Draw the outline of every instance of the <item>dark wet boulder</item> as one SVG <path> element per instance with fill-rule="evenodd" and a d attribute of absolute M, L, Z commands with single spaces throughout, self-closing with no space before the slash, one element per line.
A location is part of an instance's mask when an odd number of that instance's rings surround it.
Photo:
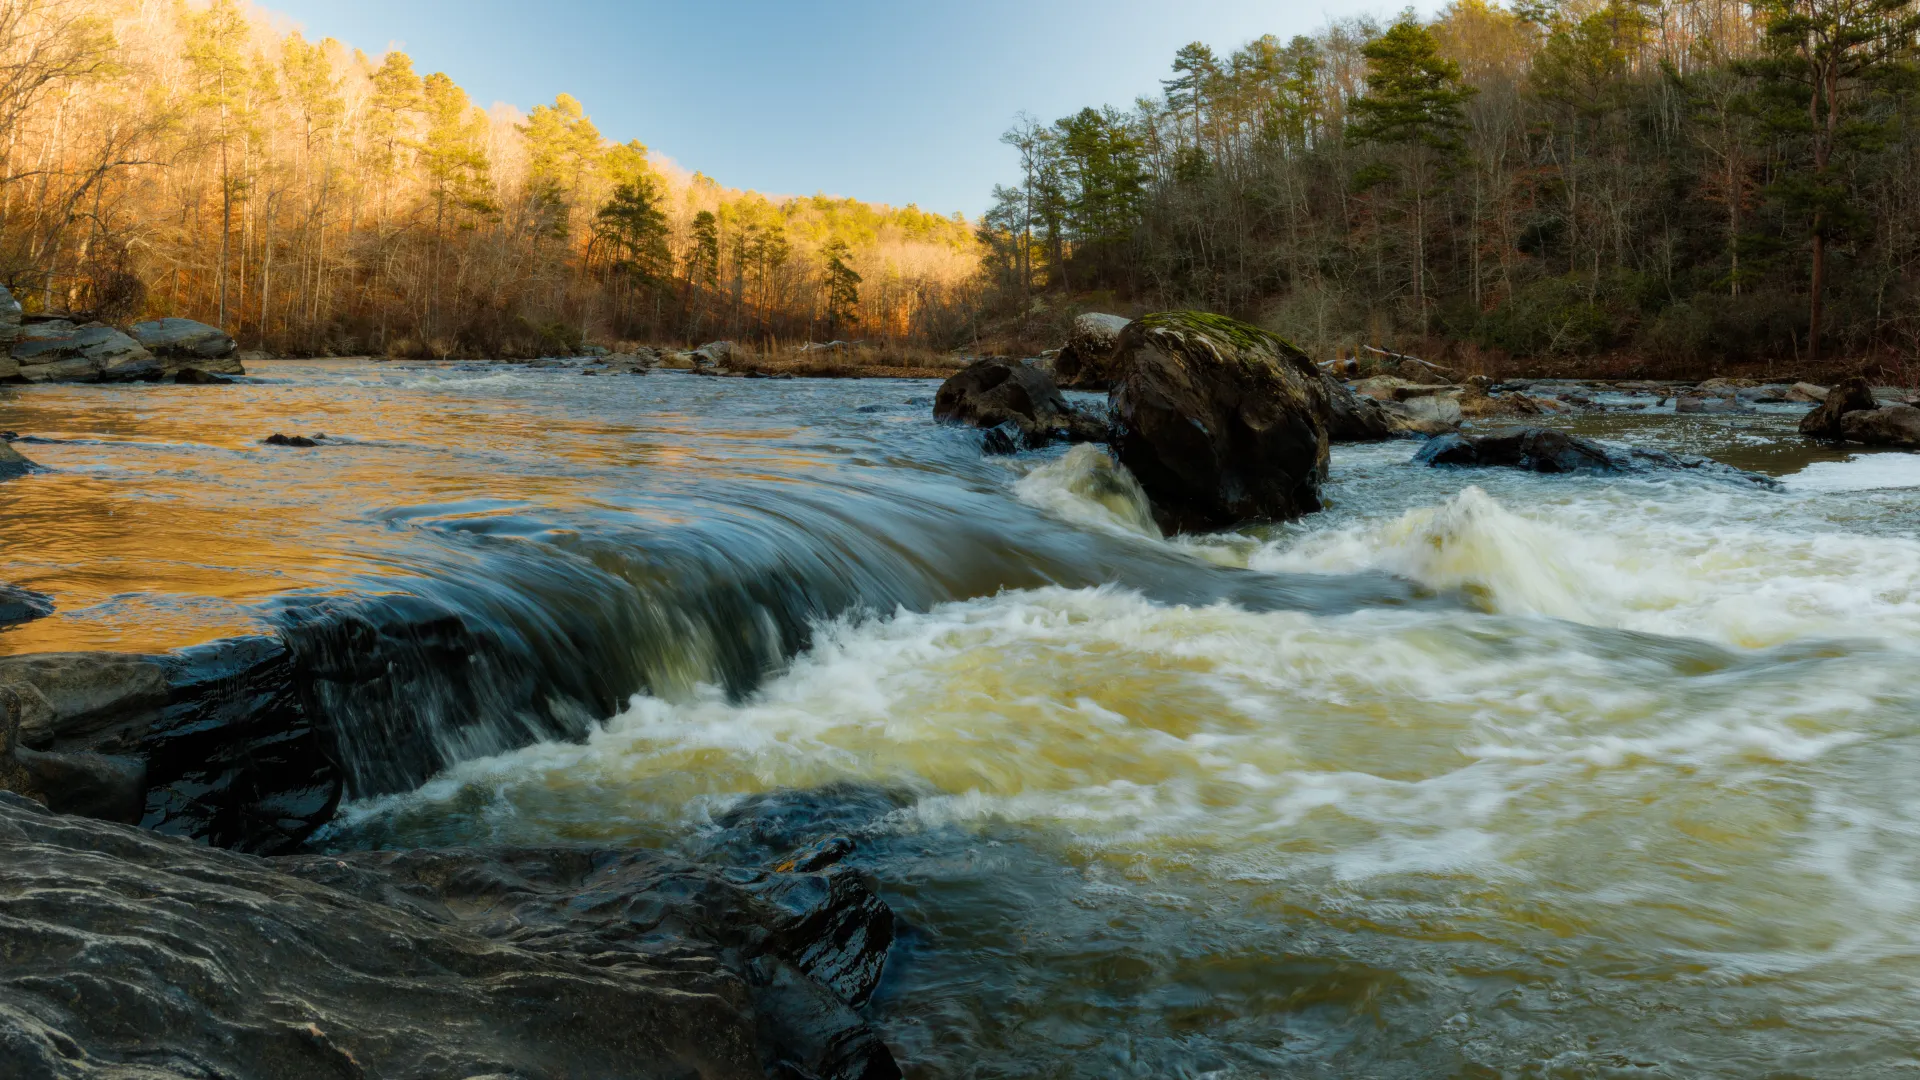
<path fill-rule="evenodd" d="M 5 442 L 0 442 L 0 480 L 13 479 L 33 471 L 36 467 L 34 463 Z"/>
<path fill-rule="evenodd" d="M 164 318 L 132 324 L 130 336 L 154 356 L 214 374 L 244 374 L 236 343 L 228 334 L 214 326 L 182 318 Z"/>
<path fill-rule="evenodd" d="M 1868 445 L 1920 450 L 1920 408 L 1902 403 L 1883 406 L 1870 410 L 1854 410 L 1841 417 L 1839 431 L 1840 437 L 1846 441 Z"/>
<path fill-rule="evenodd" d="M 1149 314 L 1125 328 L 1113 364 L 1116 383 L 1111 395 L 1111 443 L 1120 462 L 1137 477 L 1167 527 L 1174 530 L 1219 528 L 1254 519 L 1287 520 L 1318 510 L 1329 458 L 1326 393 L 1319 370 L 1297 348 L 1267 331 L 1220 316 L 1191 312 Z"/>
<path fill-rule="evenodd" d="M 1070 389 L 1104 390 L 1109 388 L 1112 378 L 1110 362 L 1117 349 L 1120 335 L 1129 324 L 1129 320 L 1116 315 L 1097 313 L 1087 313 L 1076 317 L 1067 342 L 1053 361 L 1053 373 L 1059 385 Z"/>
<path fill-rule="evenodd" d="M 0 584 L 0 628 L 24 623 L 51 615 L 56 609 L 51 597 L 31 590 Z"/>
<path fill-rule="evenodd" d="M 317 439 L 298 435 L 290 436 L 277 432 L 262 440 L 264 445 L 298 448 L 311 448 L 320 445 Z"/>
<path fill-rule="evenodd" d="M 56 816 L 17 796 L 0 794 L 0 920 L 7 924 L 7 980 L 0 987 L 0 1040 L 9 1066 L 27 1076 L 139 1073 L 153 1073 L 156 1063 L 190 1063 L 193 1076 L 511 1076 L 527 1079 L 600 1076 L 890 1080 L 899 1068 L 854 1007 L 876 980 L 892 936 L 892 915 L 854 874 L 729 869 L 643 852 L 563 848 L 361 853 L 266 860 L 86 819 Z"/>
<path fill-rule="evenodd" d="M 1850 412 L 1877 410 L 1880 406 L 1865 378 L 1855 376 L 1830 389 L 1822 403 L 1803 418 L 1799 426 L 1801 434 L 1821 440 L 1838 440 L 1844 437 L 1841 424 L 1842 418 Z"/>
<path fill-rule="evenodd" d="M 1612 446 L 1555 430 L 1539 428 L 1510 428 L 1484 435 L 1449 434 L 1432 439 L 1415 454 L 1412 462 L 1431 466 L 1482 467 L 1504 467 L 1549 474 L 1611 474 L 1665 470 L 1688 471 L 1772 487 L 1776 481 L 1702 457 L 1675 455 L 1656 450 Z"/>
<path fill-rule="evenodd" d="M 1096 441 L 1105 436 L 1105 429 L 1098 419 L 1072 407 L 1046 372 L 1019 360 L 991 358 L 975 362 L 946 380 L 935 395 L 933 409 L 936 420 L 990 429 L 1011 425 L 1018 433 L 1022 445 L 1032 448 L 1061 439 L 1069 441 Z"/>

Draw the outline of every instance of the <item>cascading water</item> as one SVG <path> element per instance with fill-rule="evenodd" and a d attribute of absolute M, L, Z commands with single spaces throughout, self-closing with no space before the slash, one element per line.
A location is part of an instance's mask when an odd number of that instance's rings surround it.
<path fill-rule="evenodd" d="M 800 839 L 821 828 L 848 835 L 904 927 L 872 1012 L 914 1076 L 1882 1076 L 1909 1065 L 1920 1028 L 1920 803 L 1911 795 L 1920 711 L 1920 475 L 1891 458 L 1812 453 L 1790 434 L 1793 417 L 1607 419 L 1604 433 L 1787 474 L 1782 492 L 1685 476 L 1597 478 L 1411 468 L 1408 443 L 1337 448 L 1325 515 L 1218 537 L 1162 537 L 1130 477 L 1093 446 L 1004 460 L 981 456 L 975 434 L 932 425 L 920 385 L 719 380 L 285 364 L 258 385 L 224 388 L 38 389 L 0 400 L 0 425 L 45 440 L 25 447 L 54 470 L 5 490 L 0 577 L 57 595 L 63 614 L 0 635 L 0 649 L 169 648 L 265 628 L 290 643 L 339 734 L 357 797 L 322 843 L 338 846 L 584 841 L 712 854 L 743 807 L 794 799 Z M 257 447 L 274 429 L 333 433 L 311 452 Z"/>

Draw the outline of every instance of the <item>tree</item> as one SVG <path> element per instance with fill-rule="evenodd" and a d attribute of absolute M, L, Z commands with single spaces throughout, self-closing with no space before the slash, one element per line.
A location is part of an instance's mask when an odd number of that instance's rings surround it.
<path fill-rule="evenodd" d="M 1804 224 L 1811 254 L 1808 342 L 1810 359 L 1819 360 L 1828 267 L 1828 242 L 1862 226 L 1863 216 L 1855 204 L 1852 166 L 1860 156 L 1884 146 L 1893 132 L 1887 106 L 1894 86 L 1911 79 L 1915 35 L 1920 32 L 1920 17 L 1910 0 L 1765 0 L 1759 6 L 1766 30 L 1762 55 L 1741 64 L 1741 70 L 1759 79 L 1764 118 L 1771 133 L 1796 145 L 1798 166 L 1771 186 L 1771 194 Z"/>
<path fill-rule="evenodd" d="M 368 100 L 368 143 L 365 160 L 380 190 L 380 222 L 386 220 L 391 183 L 399 168 L 401 151 L 410 141 L 415 116 L 421 105 L 422 81 L 415 71 L 410 56 L 398 51 L 389 51 L 371 78 L 371 94 Z"/>
<path fill-rule="evenodd" d="M 1460 65 L 1441 57 L 1433 34 L 1426 28 L 1404 19 L 1362 50 L 1368 64 L 1366 95 L 1352 102 L 1348 136 L 1356 142 L 1380 144 L 1397 151 L 1405 186 L 1412 194 L 1413 286 L 1417 297 L 1422 335 L 1429 330 L 1426 246 L 1427 210 L 1435 180 L 1444 176 L 1463 150 L 1464 104 L 1476 91 L 1460 84 Z M 1362 175 L 1364 180 L 1381 181 L 1392 177 L 1396 170 L 1391 166 Z"/>
<path fill-rule="evenodd" d="M 195 81 L 194 104 L 214 116 L 213 140 L 219 155 L 222 224 L 218 268 L 218 318 L 221 326 L 227 325 L 228 315 L 233 209 L 240 181 L 231 168 L 233 141 L 242 135 L 249 72 L 245 48 L 250 33 L 245 17 L 233 0 L 216 0 L 206 11 L 187 16 L 185 56 Z"/>
<path fill-rule="evenodd" d="M 858 324 L 859 286 L 864 279 L 849 265 L 850 251 L 844 240 L 834 239 L 825 248 L 825 283 L 827 294 L 826 318 L 829 338 L 835 336 L 839 327 Z"/>
<path fill-rule="evenodd" d="M 638 176 L 619 185 L 610 198 L 595 214 L 595 240 L 615 252 L 614 268 L 617 273 L 628 274 L 648 282 L 656 282 L 665 275 L 671 258 L 666 244 L 669 231 L 666 214 L 660 208 L 657 187 L 650 177 Z"/>
<path fill-rule="evenodd" d="M 445 228 L 449 212 L 483 217 L 495 213 L 484 141 L 487 131 L 486 117 L 472 106 L 469 96 L 443 72 L 427 76 L 422 87 L 426 130 L 425 138 L 413 145 L 425 171 L 435 211 L 433 256 L 429 279 L 429 296 L 434 299 L 428 319 L 430 332 L 439 329 L 440 274 L 445 247 Z"/>
<path fill-rule="evenodd" d="M 559 94 L 552 106 L 536 106 L 520 129 L 526 138 L 528 151 L 529 187 L 535 198 L 559 216 L 551 226 L 555 235 L 566 236 L 570 231 L 571 214 L 602 160 L 602 138 L 577 99 L 567 94 Z"/>

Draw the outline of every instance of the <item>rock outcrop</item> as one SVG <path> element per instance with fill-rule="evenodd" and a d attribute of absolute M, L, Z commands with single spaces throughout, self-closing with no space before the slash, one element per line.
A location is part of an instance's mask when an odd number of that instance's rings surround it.
<path fill-rule="evenodd" d="M 1839 440 L 1844 438 L 1841 421 L 1846 414 L 1859 411 L 1872 411 L 1880 407 L 1869 384 L 1864 378 L 1853 377 L 1829 390 L 1821 405 L 1809 412 L 1798 425 L 1800 433 L 1809 437 L 1825 440 Z"/>
<path fill-rule="evenodd" d="M 1019 443 L 1032 449 L 1057 440 L 1092 441 L 1105 437 L 1104 425 L 1093 417 L 1070 406 L 1048 374 L 1019 360 L 991 358 L 975 362 L 946 380 L 935 395 L 933 410 L 936 420 L 987 429 L 1011 428 L 1002 435 L 1008 443 L 1017 435 Z M 1005 452 L 997 440 L 989 438 L 989 451 Z"/>
<path fill-rule="evenodd" d="M 1126 327 L 1112 364 L 1116 381 L 1111 397 L 1111 443 L 1118 459 L 1138 478 L 1168 528 L 1175 530 L 1220 528 L 1251 519 L 1288 520 L 1318 510 L 1329 458 L 1328 405 L 1321 372 L 1296 347 L 1267 331 L 1220 316 L 1189 312 L 1148 315 Z"/>
<path fill-rule="evenodd" d="M 168 373 L 167 367 L 129 336 L 102 324 L 94 323 L 77 326 L 62 319 L 27 324 L 22 339 L 13 346 L 12 357 L 19 365 L 19 378 L 31 383 L 140 381 L 158 379 Z"/>
<path fill-rule="evenodd" d="M 1899 402 L 1869 410 L 1858 410 L 1847 413 L 1840 418 L 1840 437 L 1849 442 L 1905 449 L 1920 449 L 1920 408 Z"/>
<path fill-rule="evenodd" d="M 1130 321 L 1114 314 L 1087 313 L 1076 317 L 1067 342 L 1053 361 L 1053 373 L 1059 385 L 1071 389 L 1100 390 L 1108 389 L 1112 380 L 1110 362 L 1118 347 L 1120 336 Z"/>
<path fill-rule="evenodd" d="M 876 985 L 893 933 L 891 914 L 853 872 L 832 867 L 813 873 L 724 868 L 643 852 L 553 848 L 361 853 L 268 860 L 49 812 L 18 796 L 0 793 L 0 921 L 6 924 L 7 979 L 0 987 L 0 1039 L 9 1075 L 58 1077 L 87 1075 L 315 1077 L 432 1076 L 548 1078 L 606 1076 L 892 1080 L 900 1070 L 856 1009 Z"/>
<path fill-rule="evenodd" d="M 1611 446 L 1548 428 L 1512 428 L 1476 436 L 1453 434 L 1440 436 L 1423 445 L 1412 462 L 1431 466 L 1506 467 L 1548 474 L 1582 473 L 1607 474 L 1665 470 L 1687 471 L 1771 487 L 1777 483 L 1769 477 L 1740 470 L 1704 457 L 1672 455 L 1662 451 Z"/>
<path fill-rule="evenodd" d="M 687 354 L 696 366 L 702 368 L 727 368 L 732 366 L 737 359 L 744 359 L 744 352 L 731 341 L 718 341 L 705 344 Z"/>
<path fill-rule="evenodd" d="M 183 367 L 218 375 L 244 374 L 236 342 L 218 327 L 182 318 L 164 318 L 132 324 L 130 334 L 142 347 L 176 371 Z"/>

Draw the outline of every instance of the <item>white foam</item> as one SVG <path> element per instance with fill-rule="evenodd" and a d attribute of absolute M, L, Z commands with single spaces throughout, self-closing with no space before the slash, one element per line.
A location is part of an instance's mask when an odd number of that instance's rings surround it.
<path fill-rule="evenodd" d="M 1163 536 L 1153 518 L 1149 500 L 1136 479 L 1100 447 L 1082 443 L 1058 459 L 1039 466 L 1015 483 L 1015 494 L 1024 502 L 1049 512 L 1073 524 L 1158 540 Z"/>
<path fill-rule="evenodd" d="M 1782 484 L 1790 490 L 1815 494 L 1920 488 L 1920 454 L 1896 453 L 1857 454 L 1844 462 L 1815 462 L 1795 474 L 1782 478 Z"/>

